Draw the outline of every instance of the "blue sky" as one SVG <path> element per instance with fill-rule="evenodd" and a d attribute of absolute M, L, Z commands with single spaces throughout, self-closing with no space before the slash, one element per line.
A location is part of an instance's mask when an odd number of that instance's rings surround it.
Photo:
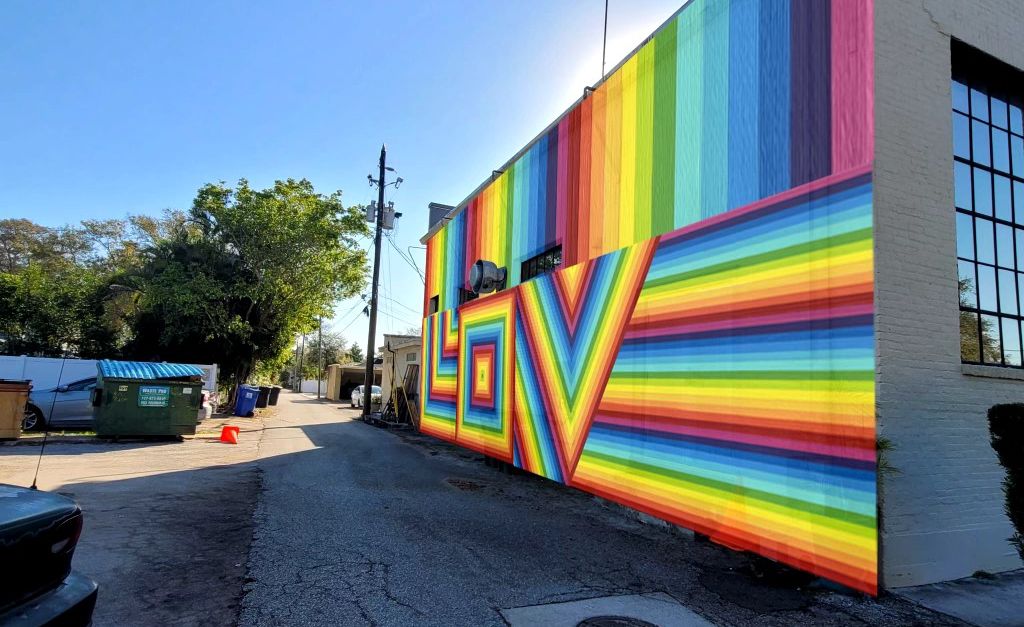
<path fill-rule="evenodd" d="M 532 0 L 512 2 L 458 0 L 373 2 L 164 1 L 42 2 L 34 0 L 5 0 L 0 9 L 0 218 L 27 217 L 51 227 L 88 218 L 122 217 L 130 213 L 157 214 L 166 208 L 188 208 L 197 188 L 207 182 L 245 179 L 262 188 L 283 177 L 309 178 L 322 193 L 342 189 L 346 204 L 364 203 L 376 197 L 365 176 L 375 168 L 381 142 L 388 144 L 389 162 L 406 182 L 388 196 L 404 214 L 394 236 L 402 251 L 418 246 L 427 226 L 427 202 L 457 203 L 540 131 L 600 77 L 603 0 Z M 418 274 L 388 246 L 382 252 L 382 295 L 378 332 L 400 332 L 419 325 L 423 286 Z M 611 0 L 608 51 L 609 69 L 682 5 L 683 0 Z M 368 325 L 359 300 L 339 303 L 330 326 L 365 348 Z M 423 268 L 423 250 L 411 249 L 418 266 Z"/>

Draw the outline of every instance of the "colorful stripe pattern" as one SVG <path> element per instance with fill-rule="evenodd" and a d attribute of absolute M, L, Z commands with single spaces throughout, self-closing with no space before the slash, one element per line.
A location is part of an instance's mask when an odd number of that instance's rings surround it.
<path fill-rule="evenodd" d="M 449 441 L 456 441 L 456 406 L 459 336 L 458 315 L 456 310 L 445 310 L 423 320 L 423 353 L 422 357 L 423 371 L 421 378 L 421 395 L 423 407 L 421 412 L 420 429 L 424 432 Z"/>
<path fill-rule="evenodd" d="M 479 193 L 428 241 L 425 302 L 437 295 L 440 310 L 456 307 L 470 267 L 477 259 L 488 259 L 508 269 L 510 287 L 519 284 L 522 261 L 560 244 L 565 265 L 572 265 L 725 212 L 825 176 L 869 164 L 873 151 L 872 0 L 693 0 L 587 97 L 576 105 Z"/>
<path fill-rule="evenodd" d="M 514 327 L 516 300 L 516 290 L 510 290 L 464 305 L 459 311 L 459 333 L 456 425 L 456 443 L 506 462 L 513 462 L 513 423 Z"/>
<path fill-rule="evenodd" d="M 617 353 L 620 341 L 639 293 L 657 242 L 655 238 L 584 263 L 549 274 L 523 284 L 518 291 L 515 418 L 518 465 L 537 474 L 562 482 L 572 475 Z"/>
<path fill-rule="evenodd" d="M 436 296 L 441 312 L 425 322 L 424 430 L 521 467 L 706 534 L 724 545 L 750 550 L 875 595 L 878 569 L 874 387 L 872 216 L 873 0 L 692 0 L 674 18 L 500 173 L 428 240 L 425 310 Z M 508 269 L 509 289 L 460 306 L 457 324 L 452 316 L 472 263 L 484 258 Z M 521 262 L 554 246 L 562 247 L 563 269 L 520 283 Z"/>
<path fill-rule="evenodd" d="M 577 487 L 699 531 L 726 545 L 757 552 L 873 594 L 877 588 L 877 549 L 874 394 L 872 213 L 870 175 L 864 171 L 853 177 L 829 177 L 663 237 L 650 268 L 572 482 Z"/>

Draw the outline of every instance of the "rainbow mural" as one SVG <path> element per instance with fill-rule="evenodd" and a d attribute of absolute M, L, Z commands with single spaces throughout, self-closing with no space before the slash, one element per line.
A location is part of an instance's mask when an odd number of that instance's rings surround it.
<path fill-rule="evenodd" d="M 423 320 L 421 396 L 424 401 L 421 409 L 420 430 L 424 432 L 449 441 L 455 441 L 456 425 L 456 397 L 459 338 L 458 316 L 455 310 L 446 310 Z"/>
<path fill-rule="evenodd" d="M 868 593 L 878 593 L 874 379 L 872 216 L 872 0 L 693 0 L 584 99 L 577 104 L 428 238 L 425 312 L 435 297 L 440 311 L 425 318 L 421 429 L 532 472 L 693 529 L 732 548 L 753 551 Z M 458 307 L 471 263 L 485 258 L 509 269 L 508 288 Z M 521 262 L 556 245 L 562 246 L 563 268 L 522 282 Z"/>
<path fill-rule="evenodd" d="M 424 311 L 430 298 L 438 296 L 440 310 L 456 307 L 471 264 L 485 258 L 509 269 L 509 287 L 519 284 L 521 262 L 559 243 L 566 267 L 725 212 L 822 177 L 869 163 L 873 154 L 872 0 L 693 0 L 591 93 L 542 134 L 428 240 Z"/>
<path fill-rule="evenodd" d="M 459 317 L 459 344 L 456 423 L 455 441 L 459 444 L 505 462 L 513 462 L 513 400 L 515 291 L 509 291 L 462 306 Z"/>

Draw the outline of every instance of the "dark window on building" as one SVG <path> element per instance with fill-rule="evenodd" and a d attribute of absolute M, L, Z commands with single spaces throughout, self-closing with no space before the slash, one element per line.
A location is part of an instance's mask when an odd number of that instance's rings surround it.
<path fill-rule="evenodd" d="M 439 307 L 439 296 L 434 296 L 429 299 L 428 310 L 428 315 L 431 315 L 437 312 Z"/>
<path fill-rule="evenodd" d="M 1024 94 L 1019 77 L 1014 81 L 1009 70 L 988 68 L 972 56 L 972 62 L 955 65 L 952 86 L 953 174 L 958 266 L 961 345 L 962 362 L 969 363 L 1022 367 L 1021 323 L 1024 318 L 1024 113 Z"/>
<path fill-rule="evenodd" d="M 472 291 L 461 288 L 459 290 L 459 305 L 463 304 L 469 301 L 476 299 L 479 295 Z"/>
<path fill-rule="evenodd" d="M 561 246 L 556 246 L 523 262 L 521 268 L 521 273 L 520 280 L 525 281 L 540 275 L 554 270 L 560 266 L 562 262 L 562 250 Z"/>

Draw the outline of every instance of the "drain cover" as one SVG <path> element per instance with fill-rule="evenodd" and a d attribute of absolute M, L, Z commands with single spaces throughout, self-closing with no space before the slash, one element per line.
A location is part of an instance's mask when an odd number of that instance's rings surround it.
<path fill-rule="evenodd" d="M 594 616 L 586 619 L 578 623 L 577 627 L 659 627 L 656 625 L 646 621 L 634 618 L 621 616 Z"/>

